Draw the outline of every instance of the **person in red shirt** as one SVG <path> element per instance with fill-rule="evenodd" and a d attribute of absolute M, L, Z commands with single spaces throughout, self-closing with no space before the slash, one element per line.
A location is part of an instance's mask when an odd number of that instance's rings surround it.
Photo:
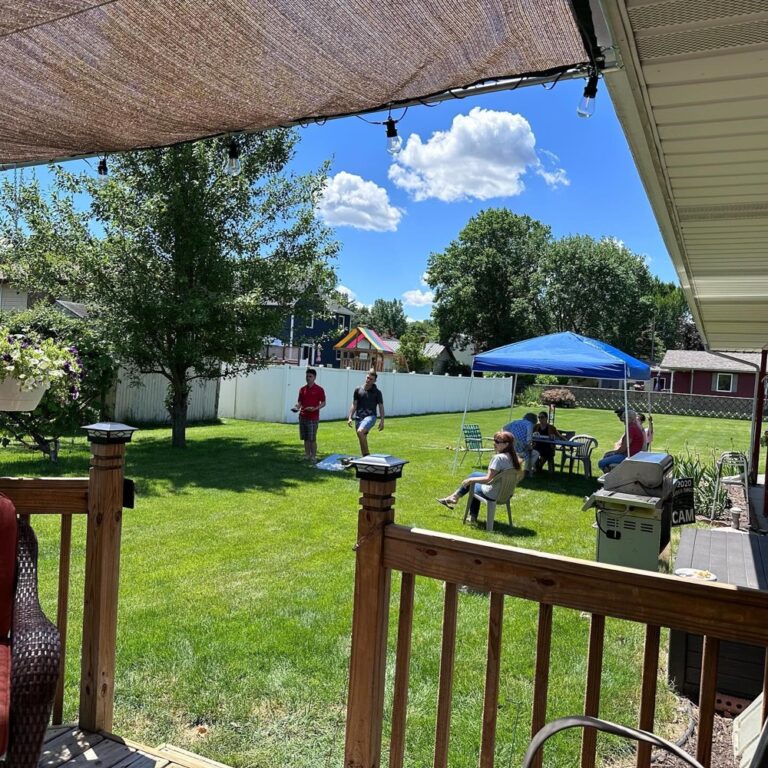
<path fill-rule="evenodd" d="M 643 450 L 646 437 L 644 431 L 638 422 L 636 411 L 627 411 L 629 444 L 629 448 L 627 452 L 626 433 L 617 441 L 613 450 L 605 453 L 598 463 L 599 469 L 606 472 L 629 456 L 633 455 Z M 615 411 L 618 418 L 624 423 L 624 409 L 620 408 Z"/>
<path fill-rule="evenodd" d="M 296 405 L 291 409 L 295 412 L 299 412 L 299 427 L 300 439 L 304 441 L 305 458 L 312 463 L 317 463 L 317 432 L 319 421 L 319 411 L 326 405 L 326 397 L 323 388 L 316 384 L 317 373 L 315 369 L 307 368 L 306 373 L 306 385 L 300 388 Z"/>

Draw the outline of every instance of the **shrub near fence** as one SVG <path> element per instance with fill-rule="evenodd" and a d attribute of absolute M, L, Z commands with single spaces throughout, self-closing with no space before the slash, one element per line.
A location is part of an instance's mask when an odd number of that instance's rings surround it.
<path fill-rule="evenodd" d="M 650 409 L 654 413 L 689 416 L 701 416 L 721 418 L 750 420 L 752 416 L 753 402 L 751 398 L 744 398 L 687 394 L 666 392 L 652 392 L 629 390 L 628 395 L 629 407 L 641 412 L 646 412 Z M 573 393 L 578 407 L 613 410 L 624 405 L 624 390 L 569 386 L 565 388 Z M 531 385 L 524 390 L 526 399 L 535 394 L 539 403 L 542 391 L 552 388 L 548 385 Z"/>

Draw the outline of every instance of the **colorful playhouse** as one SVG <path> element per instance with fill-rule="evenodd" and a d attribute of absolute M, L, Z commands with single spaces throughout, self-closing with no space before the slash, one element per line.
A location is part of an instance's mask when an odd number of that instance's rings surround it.
<path fill-rule="evenodd" d="M 347 335 L 334 345 L 338 364 L 340 368 L 350 368 L 356 370 L 366 370 L 373 369 L 379 372 L 393 371 L 395 354 L 391 346 L 370 328 L 359 326 L 351 329 Z"/>

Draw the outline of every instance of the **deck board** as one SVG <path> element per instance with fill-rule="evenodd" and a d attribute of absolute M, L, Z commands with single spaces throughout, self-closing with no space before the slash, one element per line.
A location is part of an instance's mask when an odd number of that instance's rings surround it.
<path fill-rule="evenodd" d="M 48 729 L 38 768 L 229 768 L 223 764 L 167 744 L 154 748 L 130 742 L 112 734 L 87 732 L 73 726 L 54 726 Z"/>

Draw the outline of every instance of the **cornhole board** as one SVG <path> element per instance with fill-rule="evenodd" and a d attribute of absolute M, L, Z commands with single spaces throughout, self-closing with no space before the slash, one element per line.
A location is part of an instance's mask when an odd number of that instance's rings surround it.
<path fill-rule="evenodd" d="M 341 454 L 335 453 L 337 454 L 332 454 L 314 465 L 318 469 L 328 471 L 342 471 L 351 467 L 342 463 L 342 460 L 350 460 L 356 458 L 354 455 Z"/>

